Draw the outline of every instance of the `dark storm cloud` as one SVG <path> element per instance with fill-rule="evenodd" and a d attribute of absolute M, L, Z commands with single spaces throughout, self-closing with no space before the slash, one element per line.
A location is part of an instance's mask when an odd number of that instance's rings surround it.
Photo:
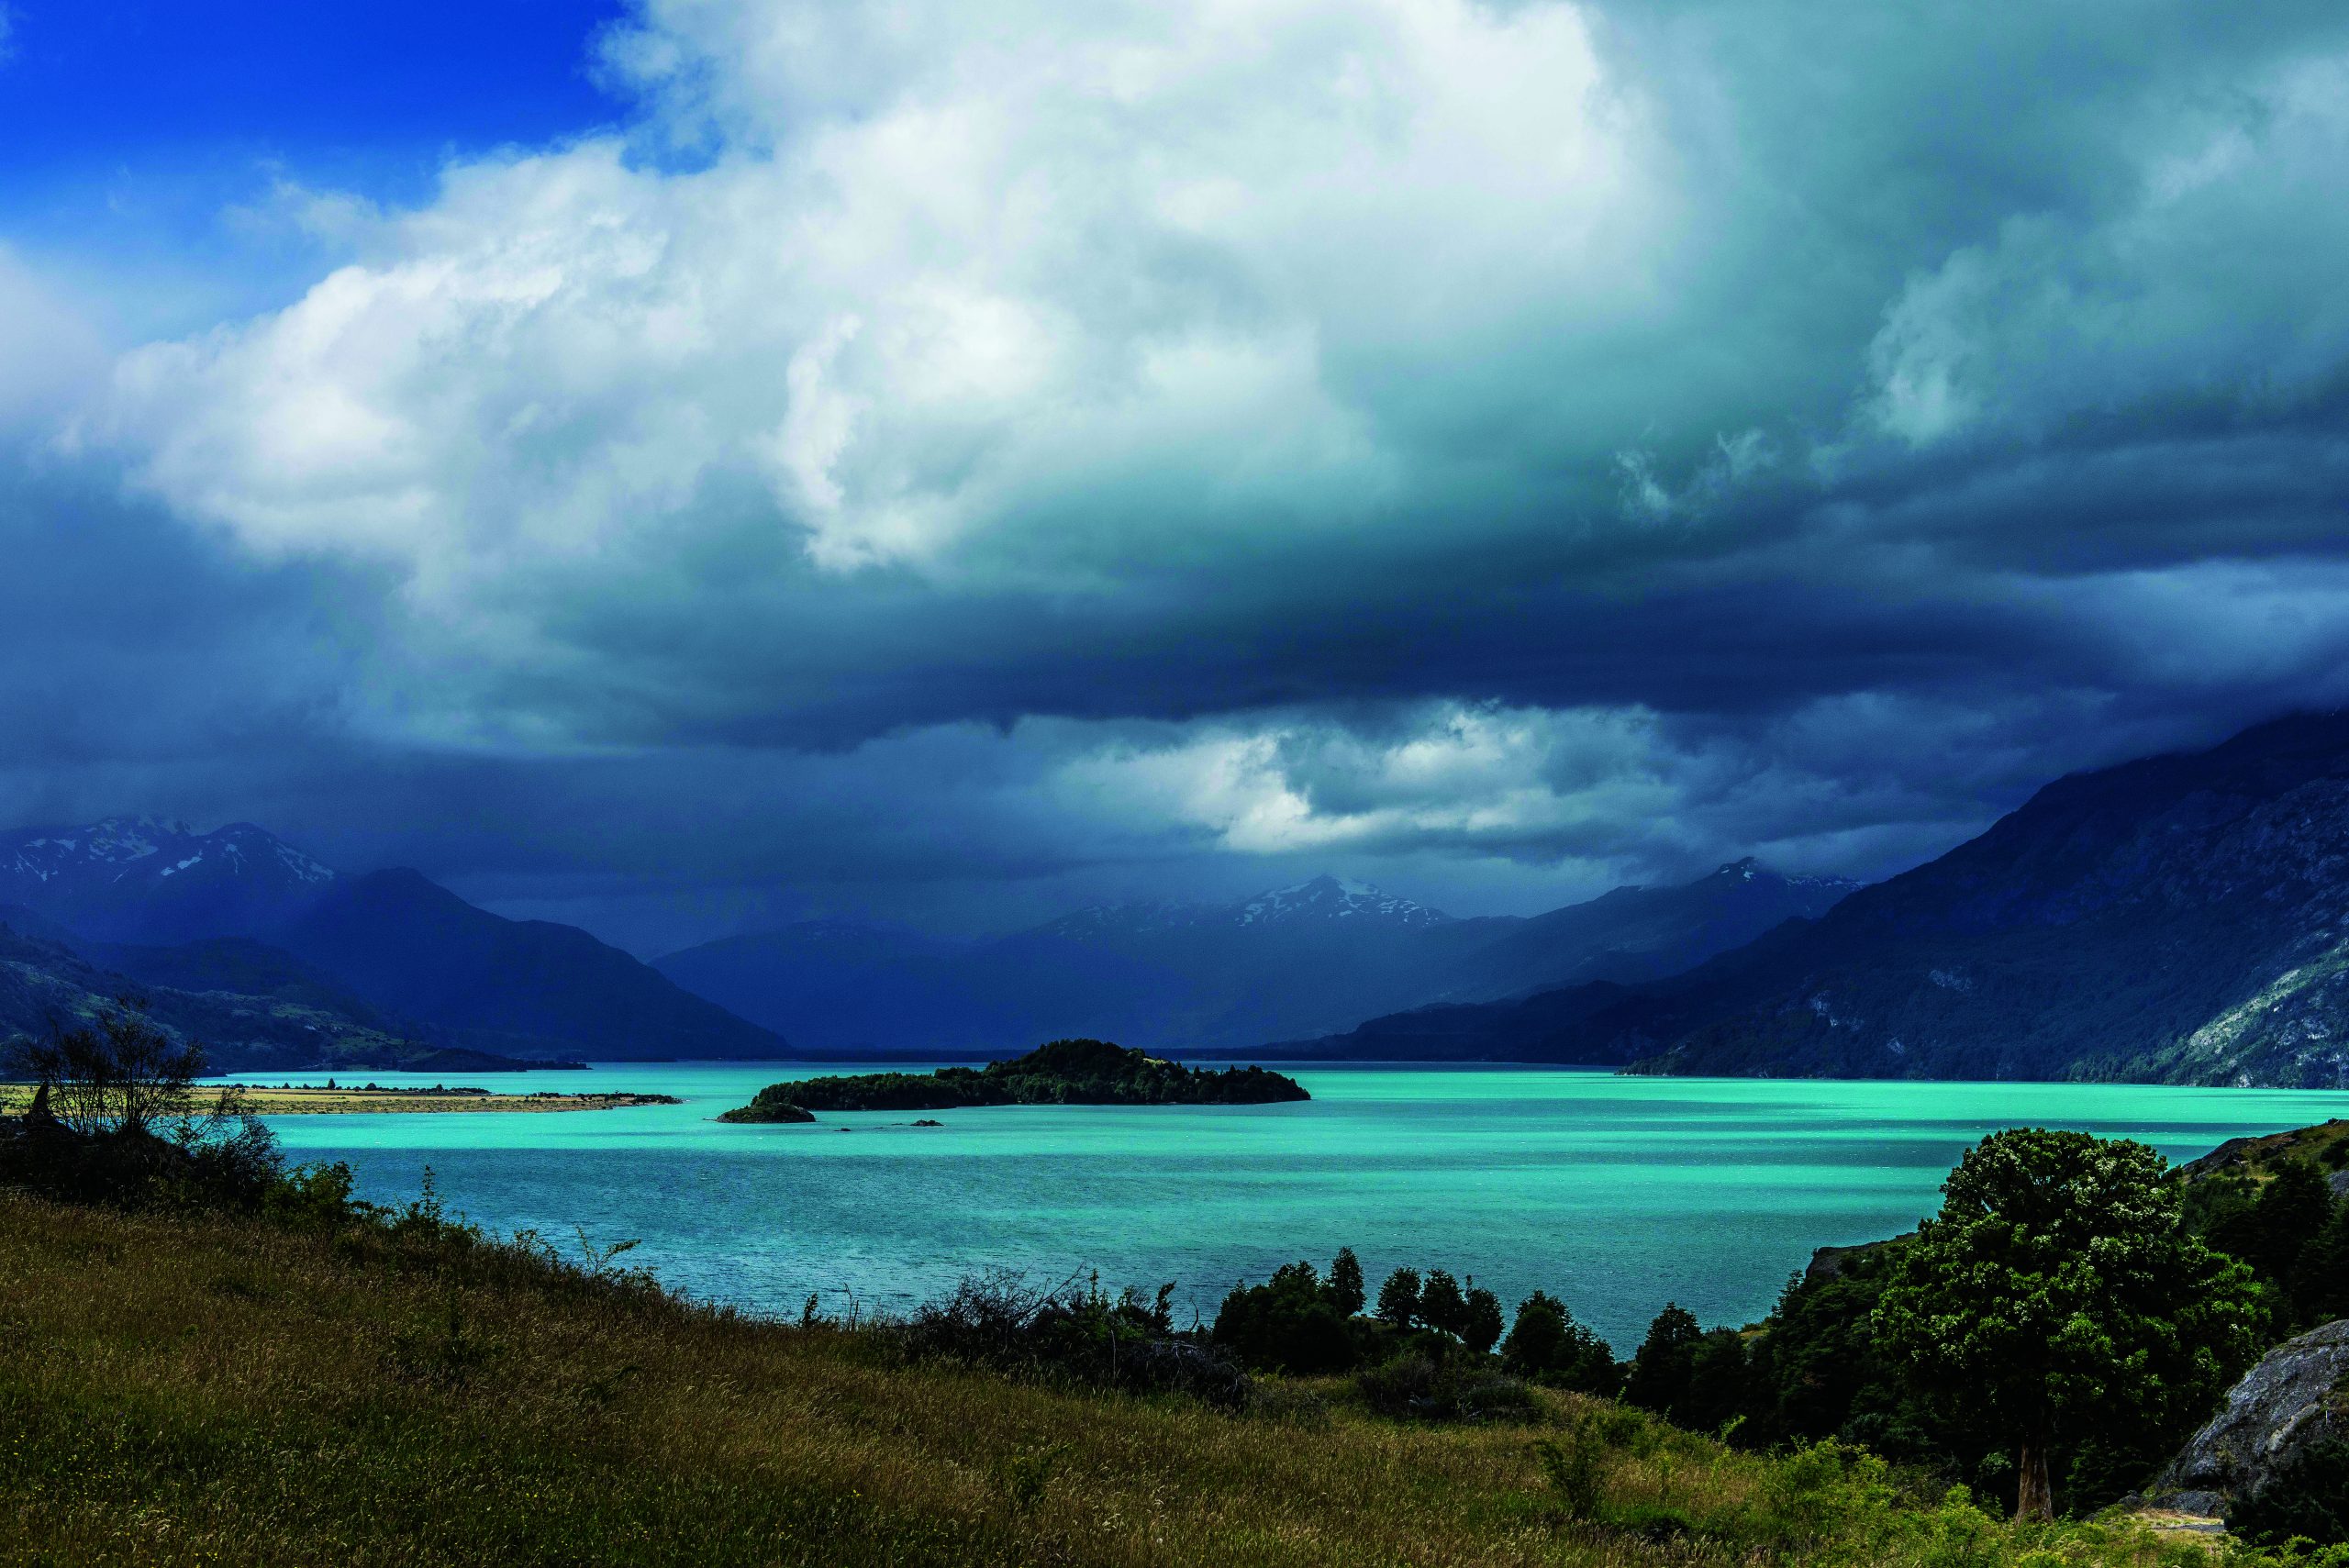
<path fill-rule="evenodd" d="M 21 556 L 69 606 L 119 589 L 71 629 L 13 631 L 10 693 L 44 799 L 172 780 L 182 796 L 258 799 L 351 862 L 407 858 L 532 907 L 619 910 L 653 944 L 662 899 L 707 921 L 807 900 L 906 914 L 1006 887 L 1208 885 L 1330 863 L 1520 907 L 1760 848 L 1791 863 L 1876 875 L 1956 840 L 2048 776 L 2349 695 L 2349 18 L 2334 5 L 1479 7 L 1451 0 L 1188 8 L 704 6 L 647 0 L 606 63 L 643 106 L 633 134 L 459 164 L 421 210 L 344 217 L 351 260 L 284 310 L 125 355 L 103 393 L 53 398 L 80 490 L 16 486 Z M 74 706 L 35 673 L 34 644 L 123 704 Z M 111 463 L 138 501 L 97 505 Z"/>

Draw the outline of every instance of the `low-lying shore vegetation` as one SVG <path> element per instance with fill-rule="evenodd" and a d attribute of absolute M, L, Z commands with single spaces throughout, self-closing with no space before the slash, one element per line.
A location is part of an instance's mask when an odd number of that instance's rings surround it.
<path fill-rule="evenodd" d="M 200 1116 L 245 1113 L 259 1116 L 364 1114 L 460 1114 L 583 1111 L 681 1103 L 677 1095 L 613 1092 L 582 1093 L 542 1091 L 514 1093 L 474 1087 L 384 1087 L 370 1083 L 357 1085 L 223 1085 L 192 1091 L 192 1107 Z M 38 1086 L 31 1084 L 0 1084 L 0 1116 L 20 1115 L 30 1106 Z"/>
<path fill-rule="evenodd" d="M 1191 1068 L 1098 1040 L 1053 1040 L 1022 1056 L 977 1068 L 950 1067 L 930 1073 L 885 1073 L 827 1076 L 774 1084 L 760 1091 L 750 1105 L 723 1114 L 719 1119 L 735 1122 L 805 1122 L 817 1111 L 927 1110 L 1017 1105 L 1239 1105 L 1297 1102 L 1311 1097 L 1302 1086 L 1282 1074 L 1254 1065 L 1219 1070 Z"/>

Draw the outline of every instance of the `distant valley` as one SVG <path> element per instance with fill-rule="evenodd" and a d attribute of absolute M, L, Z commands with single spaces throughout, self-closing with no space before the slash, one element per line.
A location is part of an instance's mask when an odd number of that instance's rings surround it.
<path fill-rule="evenodd" d="M 1007 937 L 964 944 L 844 923 L 809 923 L 714 942 L 657 959 L 655 966 L 681 984 L 819 1053 L 961 1053 L 1021 1050 L 1055 1036 L 1090 1036 L 1168 1053 L 1263 1052 L 1266 1042 L 1348 1027 L 1380 1011 L 1442 999 L 1484 1000 L 1589 980 L 1635 981 L 1679 972 L 1798 917 L 1820 915 L 1854 888 L 1847 881 L 1784 877 L 1746 860 L 1679 887 L 1623 889 L 1539 916 L 1458 918 L 1364 884 L 1325 876 L 1228 905 L 1134 904 L 1097 906 Z"/>

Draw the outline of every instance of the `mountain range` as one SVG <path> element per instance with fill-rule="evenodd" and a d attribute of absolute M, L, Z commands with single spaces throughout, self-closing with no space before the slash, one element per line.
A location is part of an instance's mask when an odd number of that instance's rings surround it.
<path fill-rule="evenodd" d="M 2349 714 L 2278 719 L 2207 751 L 2156 757 L 2058 780 L 1948 855 L 1873 886 L 1778 875 L 1749 859 L 1680 886 L 1624 889 L 1535 917 L 1459 918 L 1364 884 L 1324 876 L 1227 905 L 1099 905 L 1010 935 L 964 942 L 841 922 L 811 922 L 700 945 L 646 964 L 573 927 L 499 917 L 409 870 L 345 874 L 247 823 L 204 833 L 140 817 L 0 836 L 0 1039 L 136 988 L 172 1029 L 206 1040 L 225 1065 L 375 1065 L 566 1059 L 998 1054 L 1078 1034 L 1164 1052 L 1309 1059 L 1502 1060 L 1612 1065 L 1643 1073 L 1909 1078 L 2112 1079 L 2349 1087 Z"/>
<path fill-rule="evenodd" d="M 217 1065 L 240 1069 L 315 1065 L 492 1067 L 541 1059 L 772 1058 L 790 1053 L 785 1040 L 678 987 L 639 960 L 572 926 L 502 918 L 409 871 L 340 873 L 250 823 L 197 834 L 182 824 L 140 817 L 0 835 L 0 1036 L 37 1030 L 120 994 L 142 994 L 166 1026 L 206 1040 Z"/>
<path fill-rule="evenodd" d="M 2259 727 L 2209 751 L 2161 756 L 2057 780 L 1978 837 L 1928 864 L 1853 894 L 1816 919 L 1786 925 L 1673 978 L 1559 987 L 1493 1004 L 1427 1007 L 1375 1018 L 1346 1032 L 1280 1046 L 1283 1056 L 1431 1056 L 1627 1065 L 1646 1073 L 1911 1078 L 2151 1080 L 2187 1083 L 2349 1087 L 2349 715 L 2301 715 Z"/>
<path fill-rule="evenodd" d="M 843 922 L 813 922 L 707 943 L 654 961 L 670 978 L 751 1019 L 787 1031 L 806 1050 L 855 1054 L 994 1051 L 1067 1034 L 1108 1039 L 1153 1051 L 1206 1054 L 1259 1050 L 1264 1041 L 1345 1027 L 1378 1011 L 1440 999 L 1482 1000 L 1592 979 L 1631 981 L 1675 973 L 1796 917 L 1821 914 L 1855 884 L 1830 879 L 1787 878 L 1744 860 L 1683 886 L 1625 889 L 1539 916 L 1458 918 L 1364 884 L 1324 876 L 1227 905 L 1132 903 L 1093 906 L 1015 934 L 964 944 Z"/>

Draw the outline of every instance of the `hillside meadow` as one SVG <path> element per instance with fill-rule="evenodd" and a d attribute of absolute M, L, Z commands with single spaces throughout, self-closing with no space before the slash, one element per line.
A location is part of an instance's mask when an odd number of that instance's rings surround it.
<path fill-rule="evenodd" d="M 2019 1527 L 1910 1486 L 1867 1455 L 1830 1446 L 1765 1456 L 1737 1452 L 1609 1403 L 1540 1390 L 1531 1418 L 1446 1427 L 1386 1420 L 1354 1405 L 1350 1382 L 1264 1378 L 1240 1415 L 1179 1398 L 1102 1393 L 908 1358 L 885 1329 L 764 1321 L 680 1300 L 604 1256 L 569 1262 L 534 1237 L 501 1244 L 420 1216 L 404 1223 L 71 1207 L 0 1190 L 0 1557 L 17 1563 L 459 1563 L 1706 1564 L 2185 1564 L 2303 1561 L 2158 1533 L 2133 1518 Z"/>

